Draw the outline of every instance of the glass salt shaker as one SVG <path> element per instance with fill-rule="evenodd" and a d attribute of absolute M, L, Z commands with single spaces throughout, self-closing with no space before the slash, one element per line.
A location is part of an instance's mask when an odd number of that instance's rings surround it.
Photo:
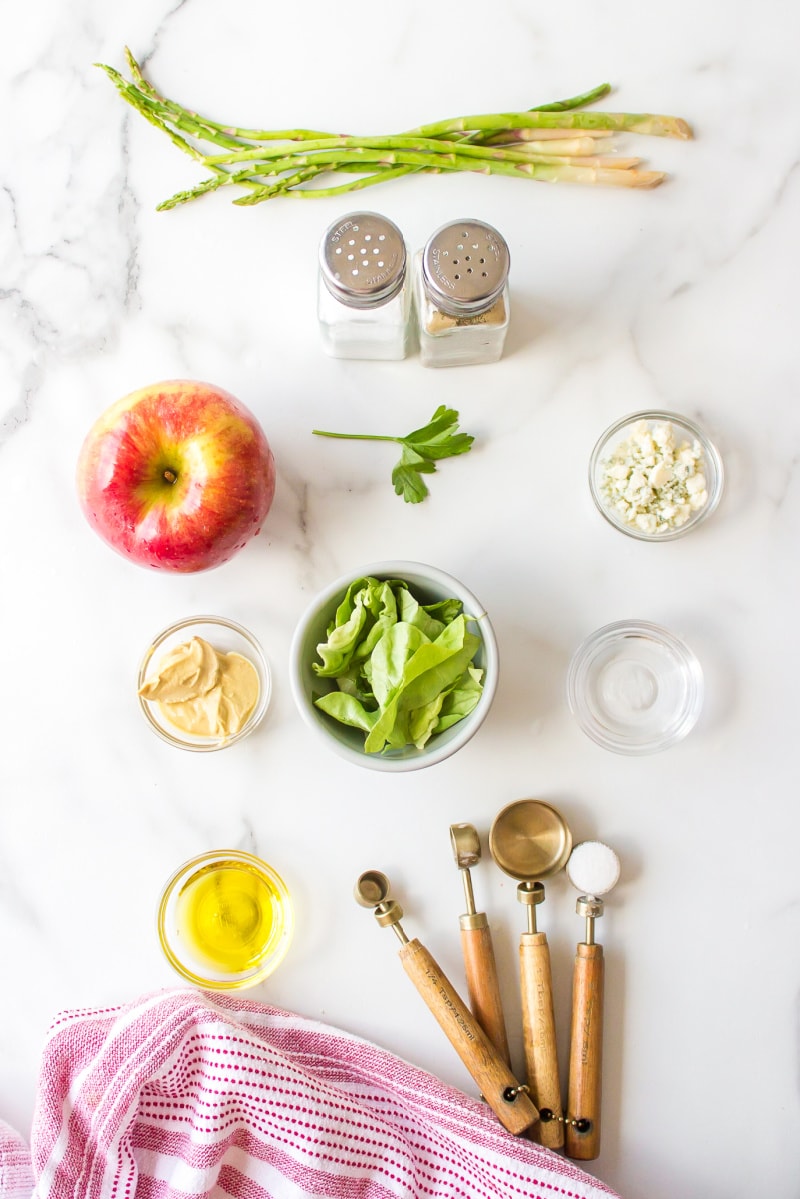
<path fill-rule="evenodd" d="M 339 219 L 327 229 L 320 246 L 318 290 L 318 317 L 325 351 L 333 357 L 399 361 L 407 355 L 410 331 L 411 291 L 406 279 L 406 248 L 402 234 L 394 223 L 382 215 L 370 212 L 357 212 Z"/>
<path fill-rule="evenodd" d="M 421 360 L 423 365 L 433 367 L 480 364 L 497 361 L 502 353 L 510 316 L 508 281 L 510 258 L 507 242 L 493 227 L 481 221 L 469 219 L 446 224 L 434 232 L 414 262 L 414 293 Z"/>

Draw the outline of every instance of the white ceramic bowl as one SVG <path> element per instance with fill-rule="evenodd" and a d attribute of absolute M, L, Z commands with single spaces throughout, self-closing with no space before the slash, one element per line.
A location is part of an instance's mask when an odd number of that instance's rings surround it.
<path fill-rule="evenodd" d="M 495 694 L 499 671 L 497 643 L 489 618 L 480 602 L 461 582 L 435 567 L 408 561 L 383 561 L 358 568 L 334 580 L 313 599 L 297 625 L 290 650 L 290 685 L 299 713 L 320 741 L 342 757 L 359 766 L 387 772 L 402 772 L 424 768 L 448 758 L 470 740 L 485 719 Z M 483 691 L 477 706 L 463 719 L 446 730 L 433 736 L 421 750 L 412 745 L 378 754 L 364 752 L 364 732 L 337 722 L 314 705 L 314 699 L 337 688 L 333 679 L 319 678 L 311 667 L 318 659 L 316 646 L 326 640 L 328 627 L 350 584 L 355 580 L 366 576 L 405 580 L 417 600 L 428 604 L 448 598 L 460 599 L 465 615 L 475 618 L 469 628 L 480 635 L 482 643 L 474 659 L 475 665 L 484 670 Z"/>

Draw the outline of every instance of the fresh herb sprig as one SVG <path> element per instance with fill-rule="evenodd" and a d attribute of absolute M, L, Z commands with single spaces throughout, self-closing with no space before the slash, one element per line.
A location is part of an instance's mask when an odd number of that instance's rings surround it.
<path fill-rule="evenodd" d="M 403 437 L 369 434 L 352 434 L 324 431 L 316 429 L 312 431 L 315 435 L 333 438 L 394 442 L 402 447 L 401 456 L 392 473 L 392 480 L 396 494 L 401 495 L 406 503 L 420 503 L 430 492 L 422 476 L 436 472 L 436 461 L 468 452 L 474 441 L 474 436 L 458 431 L 459 412 L 443 405 L 438 407 L 429 423 Z"/>

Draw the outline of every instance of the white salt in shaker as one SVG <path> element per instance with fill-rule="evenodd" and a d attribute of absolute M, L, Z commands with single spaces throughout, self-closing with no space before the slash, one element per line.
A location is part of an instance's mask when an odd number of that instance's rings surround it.
<path fill-rule="evenodd" d="M 410 332 L 411 292 L 406 279 L 406 247 L 400 230 L 387 217 L 371 212 L 357 212 L 339 219 L 328 228 L 320 244 L 318 290 L 318 317 L 325 351 L 333 357 L 381 360 L 397 360 L 406 357 Z"/>
<path fill-rule="evenodd" d="M 508 285 L 510 257 L 506 242 L 496 229 L 482 221 L 469 219 L 447 224 L 434 232 L 414 262 L 414 292 L 421 361 L 429 367 L 481 364 L 497 361 L 502 353 L 510 316 Z"/>

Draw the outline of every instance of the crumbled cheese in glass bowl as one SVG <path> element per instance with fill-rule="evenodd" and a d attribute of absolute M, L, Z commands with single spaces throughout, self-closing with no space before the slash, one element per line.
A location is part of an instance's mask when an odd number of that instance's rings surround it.
<path fill-rule="evenodd" d="M 613 526 L 636 539 L 657 541 L 674 539 L 697 525 L 715 509 L 721 496 L 723 479 L 722 461 L 716 448 L 706 435 L 688 418 L 667 412 L 639 412 L 623 418 L 607 429 L 596 444 L 590 460 L 589 477 L 591 493 L 600 512 Z"/>

